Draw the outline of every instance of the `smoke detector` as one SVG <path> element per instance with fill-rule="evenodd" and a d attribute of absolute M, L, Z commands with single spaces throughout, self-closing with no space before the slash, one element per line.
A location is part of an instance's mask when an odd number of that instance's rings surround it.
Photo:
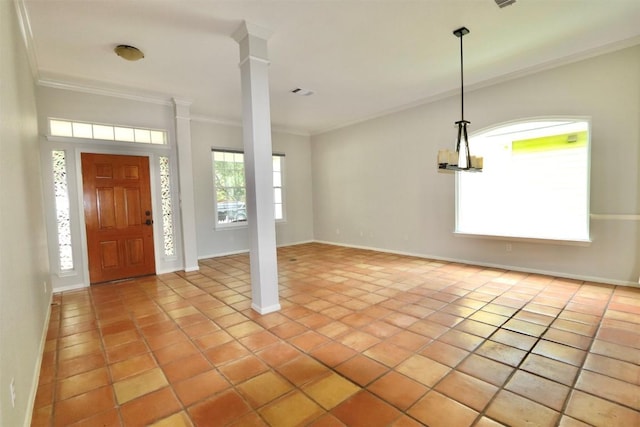
<path fill-rule="evenodd" d="M 512 4 L 515 3 L 516 0 L 495 0 L 496 4 L 501 8 L 503 8 Z"/>

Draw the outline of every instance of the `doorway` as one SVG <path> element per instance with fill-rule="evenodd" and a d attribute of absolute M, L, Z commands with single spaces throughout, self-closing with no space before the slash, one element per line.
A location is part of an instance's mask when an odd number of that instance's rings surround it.
<path fill-rule="evenodd" d="M 147 275 L 155 274 L 155 262 L 153 232 L 153 220 L 150 185 L 149 157 L 81 153 L 83 191 L 83 198 L 87 243 L 90 284 L 94 284 Z"/>

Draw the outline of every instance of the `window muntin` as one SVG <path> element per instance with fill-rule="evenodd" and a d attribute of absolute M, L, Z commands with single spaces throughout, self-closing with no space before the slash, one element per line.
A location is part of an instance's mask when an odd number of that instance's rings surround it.
<path fill-rule="evenodd" d="M 485 158 L 484 172 L 480 173 L 458 173 L 456 197 L 456 232 L 465 234 L 573 241 L 589 241 L 589 123 L 584 120 L 564 120 L 524 121 L 503 126 L 472 136 L 470 140 L 470 148 L 472 152 Z"/>
<path fill-rule="evenodd" d="M 246 190 L 244 164 L 244 155 L 241 151 L 223 150 L 214 150 L 212 152 L 214 180 L 216 224 L 223 227 L 243 224 L 247 222 L 246 199 Z M 284 219 L 283 169 L 283 163 L 284 155 L 275 154 L 272 156 L 273 172 L 274 202 L 274 217 L 276 221 Z"/>
<path fill-rule="evenodd" d="M 274 214 L 276 220 L 282 220 L 284 216 L 283 215 L 283 200 L 282 177 L 282 162 L 283 156 L 273 156 L 272 160 L 273 164 L 273 175 L 274 197 L 274 206 L 275 210 Z"/>
<path fill-rule="evenodd" d="M 110 125 L 53 119 L 49 119 L 50 135 L 55 136 L 101 140 L 131 142 L 145 144 L 166 145 L 168 142 L 166 131 L 138 128 Z"/>

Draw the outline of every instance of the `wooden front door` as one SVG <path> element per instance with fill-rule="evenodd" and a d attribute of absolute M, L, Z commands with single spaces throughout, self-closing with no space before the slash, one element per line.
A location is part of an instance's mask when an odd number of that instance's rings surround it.
<path fill-rule="evenodd" d="M 146 275 L 155 274 L 155 266 L 149 170 L 149 162 L 148 157 L 94 154 L 82 153 L 83 198 L 87 239 L 90 280 L 91 284 Z"/>

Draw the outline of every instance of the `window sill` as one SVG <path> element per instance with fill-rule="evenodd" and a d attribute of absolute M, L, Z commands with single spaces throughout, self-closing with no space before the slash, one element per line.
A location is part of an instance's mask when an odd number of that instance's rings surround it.
<path fill-rule="evenodd" d="M 235 230 L 244 229 L 248 228 L 248 222 L 244 222 L 240 223 L 217 224 L 214 226 L 214 230 L 217 231 L 222 231 Z M 276 226 L 287 223 L 286 219 L 282 219 L 278 220 L 275 220 L 275 222 Z"/>
<path fill-rule="evenodd" d="M 57 272 L 56 273 L 57 277 L 60 278 L 70 277 L 77 276 L 78 274 L 78 272 L 74 269 L 65 270 L 61 270 Z"/>
<path fill-rule="evenodd" d="M 244 222 L 240 223 L 215 224 L 214 228 L 215 231 L 225 231 L 232 230 L 245 229 L 249 226 L 247 222 Z"/>
<path fill-rule="evenodd" d="M 544 244 L 550 244 L 566 246 L 571 246 L 588 247 L 592 244 L 592 239 L 584 240 L 568 240 L 556 239 L 534 238 L 525 237 L 507 236 L 488 235 L 469 233 L 454 231 L 454 237 L 471 238 L 489 240 L 493 240 L 513 242 L 520 242 Z"/>

